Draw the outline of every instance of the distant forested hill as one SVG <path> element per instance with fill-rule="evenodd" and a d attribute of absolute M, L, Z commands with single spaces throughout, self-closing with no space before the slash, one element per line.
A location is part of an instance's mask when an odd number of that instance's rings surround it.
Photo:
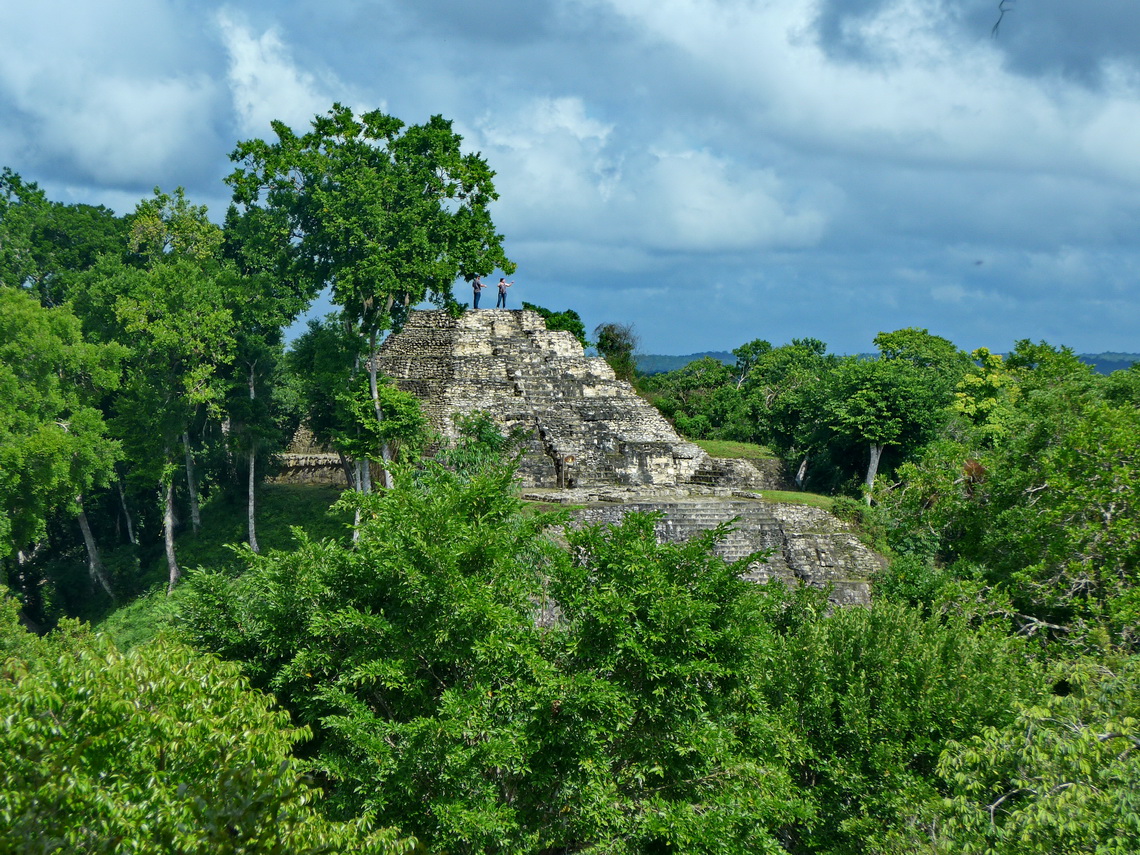
<path fill-rule="evenodd" d="M 705 357 L 711 357 L 729 365 L 735 364 L 736 359 L 731 352 L 718 351 L 714 352 L 703 352 L 686 355 L 671 355 L 641 354 L 635 355 L 638 371 L 644 374 L 653 374 L 664 373 L 677 370 L 692 362 Z"/>
<path fill-rule="evenodd" d="M 643 354 L 635 356 L 638 371 L 644 374 L 654 374 L 670 372 L 679 369 L 692 362 L 705 357 L 711 357 L 729 365 L 735 364 L 736 359 L 731 352 L 719 351 L 707 351 L 686 355 L 673 355 Z M 1134 363 L 1140 361 L 1140 354 L 1107 352 L 1098 354 L 1078 354 L 1078 358 L 1086 364 L 1093 366 L 1097 373 L 1109 374 L 1117 370 L 1126 369 Z"/>
<path fill-rule="evenodd" d="M 1118 353 L 1109 352 L 1097 354 L 1078 354 L 1078 358 L 1085 363 L 1093 366 L 1098 374 L 1109 374 L 1117 370 L 1127 369 L 1134 363 L 1140 361 L 1140 354 L 1132 353 Z"/>

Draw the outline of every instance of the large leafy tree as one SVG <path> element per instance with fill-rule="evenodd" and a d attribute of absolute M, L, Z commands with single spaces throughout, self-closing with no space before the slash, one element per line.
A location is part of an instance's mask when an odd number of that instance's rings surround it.
<path fill-rule="evenodd" d="M 26 631 L 17 623 L 15 603 L 5 596 L 0 602 L 0 753 L 0 851 L 52 853 L 275 853 L 298 855 L 351 851 L 379 854 L 411 851 L 412 843 L 389 830 L 370 832 L 366 819 L 341 824 L 324 819 L 313 805 L 319 794 L 301 776 L 289 749 L 306 736 L 267 695 L 251 690 L 237 668 L 170 641 L 155 641 L 123 655 L 110 641 L 69 622 L 42 639 Z"/>
<path fill-rule="evenodd" d="M 43 309 L 32 296 L 9 287 L 0 287 L 0 545 L 4 560 L 12 560 L 34 547 L 45 535 L 48 521 L 56 514 L 79 518 L 84 530 L 92 576 L 110 593 L 110 588 L 87 528 L 81 497 L 91 489 L 106 484 L 122 451 L 109 434 L 98 406 L 101 397 L 119 384 L 119 364 L 125 350 L 116 344 L 98 345 L 84 341 L 77 317 L 65 308 Z M 25 596 L 37 596 L 36 583 L 18 585 Z"/>
<path fill-rule="evenodd" d="M 126 380 L 114 401 L 112 424 L 125 447 L 135 481 L 159 485 L 170 588 L 176 584 L 180 574 L 174 548 L 174 486 L 177 470 L 184 464 L 193 516 L 197 514 L 195 474 L 188 427 L 200 408 L 219 416 L 227 387 L 220 369 L 231 362 L 235 340 L 234 301 L 240 292 L 241 274 L 220 258 L 222 231 L 207 218 L 205 208 L 191 204 L 180 189 L 171 195 L 156 191 L 154 198 L 142 201 L 134 214 L 130 247 L 134 257 L 126 260 L 105 255 L 85 274 L 75 302 L 92 334 L 107 340 L 129 342 L 131 352 Z"/>
<path fill-rule="evenodd" d="M 795 465 L 795 482 L 800 487 L 806 482 L 810 459 L 823 448 L 827 438 L 824 429 L 823 402 L 830 377 L 839 360 L 827 351 L 826 344 L 818 339 L 792 339 L 789 344 L 773 348 L 761 339 L 736 348 L 739 381 L 757 439 L 770 445 Z"/>
<path fill-rule="evenodd" d="M 938 421 L 939 401 L 919 369 L 905 363 L 849 358 L 838 367 L 833 376 L 826 410 L 830 426 L 837 433 L 863 445 L 868 449 L 868 463 L 864 480 L 865 500 L 870 503 L 877 473 L 884 450 L 888 447 L 916 441 Z"/>
<path fill-rule="evenodd" d="M 999 453 L 986 459 L 988 474 L 978 486 L 976 500 L 988 505 L 989 519 L 980 539 L 978 558 L 987 562 L 1012 584 L 1019 602 L 1041 615 L 1041 610 L 1065 621 L 1091 618 L 1107 620 L 1117 638 L 1135 647 L 1140 641 L 1136 629 L 1140 614 L 1140 415 L 1134 407 L 1114 408 L 1096 400 L 1074 413 L 1068 410 L 1072 401 L 1056 397 L 1051 401 L 1036 399 L 1027 402 L 1025 416 L 1017 421 L 1017 438 L 1003 445 Z"/>
<path fill-rule="evenodd" d="M 35 182 L 27 182 L 6 166 L 0 173 L 0 283 L 29 290 L 46 306 L 60 306 L 71 296 L 69 285 L 75 275 L 90 268 L 103 253 L 120 254 L 126 249 L 129 218 L 119 218 L 107 207 L 81 204 L 65 204 L 48 200 Z"/>
<path fill-rule="evenodd" d="M 598 352 L 614 370 L 616 376 L 620 379 L 632 382 L 636 371 L 636 363 L 633 356 L 640 342 L 632 324 L 623 324 L 615 322 L 608 322 L 599 325 L 594 329 L 595 346 Z"/>
<path fill-rule="evenodd" d="M 510 273 L 515 267 L 504 255 L 501 236 L 495 231 L 488 206 L 497 198 L 491 169 L 478 153 L 463 153 L 450 121 L 436 115 L 421 125 L 409 125 L 378 110 L 355 116 L 351 109 L 336 103 L 326 115 L 314 118 L 311 131 L 299 136 L 281 122 L 273 122 L 276 141 L 253 140 L 240 143 L 230 157 L 240 165 L 229 178 L 236 204 L 245 211 L 264 210 L 273 221 L 289 224 L 283 245 L 291 268 L 314 288 L 329 287 L 335 301 L 366 344 L 366 364 L 377 421 L 383 418 L 374 357 L 383 334 L 400 324 L 409 309 L 425 301 L 459 312 L 451 290 L 456 279 L 490 274 L 496 267 Z"/>
<path fill-rule="evenodd" d="M 12 287 L 24 287 L 32 276 L 36 266 L 33 254 L 33 234 L 48 205 L 45 195 L 35 182 L 26 182 L 7 166 L 0 170 L 0 284 Z"/>
<path fill-rule="evenodd" d="M 870 503 L 883 452 L 888 447 L 916 447 L 933 438 L 937 429 L 947 420 L 956 387 L 969 368 L 971 359 L 946 340 L 923 329 L 908 328 L 889 333 L 880 333 L 875 340 L 881 355 L 873 360 L 849 358 L 834 373 L 826 406 L 828 423 L 836 432 L 866 446 L 869 453 L 864 485 L 866 501 Z"/>
<path fill-rule="evenodd" d="M 685 545 L 658 545 L 652 518 L 639 517 L 614 530 L 594 529 L 568 534 L 573 559 L 540 534 L 551 519 L 524 513 L 511 488 L 512 471 L 470 444 L 402 477 L 382 496 L 356 496 L 365 511 L 355 549 L 305 542 L 294 553 L 263 556 L 238 580 L 210 574 L 195 579 L 186 630 L 200 644 L 243 661 L 259 685 L 269 686 L 316 735 L 306 753 L 330 785 L 332 801 L 352 811 L 368 810 L 443 850 L 489 852 L 612 851 L 777 852 L 779 830 L 805 816 L 779 758 L 795 749 L 786 730 L 767 712 L 757 671 L 767 659 L 763 590 L 737 578 L 741 569 L 709 554 L 713 535 Z"/>

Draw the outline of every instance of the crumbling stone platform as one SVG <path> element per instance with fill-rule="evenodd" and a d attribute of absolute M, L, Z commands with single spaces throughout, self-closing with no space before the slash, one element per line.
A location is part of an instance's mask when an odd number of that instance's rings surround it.
<path fill-rule="evenodd" d="M 676 486 L 712 469 L 710 457 L 695 444 L 682 440 L 659 412 L 636 394 L 628 382 L 618 380 L 604 359 L 586 356 L 580 343 L 568 332 L 547 330 L 541 315 L 525 310 L 477 310 L 455 317 L 443 311 L 414 312 L 398 335 L 390 337 L 381 348 L 378 368 L 401 388 L 418 396 L 433 427 L 445 436 L 456 437 L 455 414 L 488 413 L 506 434 L 519 428 L 529 436 L 519 470 L 523 485 L 542 487 L 621 485 Z"/>
<path fill-rule="evenodd" d="M 732 523 L 733 529 L 715 548 L 716 553 L 733 562 L 761 552 L 765 557 L 751 563 L 744 577 L 761 583 L 777 578 L 792 586 L 802 584 L 831 588 L 830 600 L 837 605 L 866 605 L 871 601 L 870 580 L 884 566 L 885 560 L 863 544 L 853 526 L 822 509 L 799 504 L 768 501 L 759 493 L 743 490 L 691 487 L 657 490 L 630 488 L 608 489 L 523 490 L 523 500 L 567 506 L 573 519 L 579 524 L 615 524 L 630 512 L 657 512 L 664 515 L 655 528 L 661 542 L 681 542 L 724 523 Z"/>
<path fill-rule="evenodd" d="M 582 523 L 614 523 L 630 511 L 660 511 L 665 515 L 657 529 L 662 540 L 681 540 L 735 518 L 735 529 L 719 547 L 721 554 L 733 560 L 758 552 L 768 552 L 767 561 L 752 564 L 747 577 L 760 581 L 778 577 L 792 584 L 830 585 L 835 603 L 869 603 L 869 580 L 883 561 L 860 542 L 850 525 L 817 508 L 764 501 L 758 490 L 779 488 L 779 472 L 762 472 L 747 461 L 714 458 L 678 435 L 663 416 L 614 373 L 602 358 L 588 356 L 571 333 L 547 330 L 541 315 L 525 310 L 475 310 L 456 317 L 442 311 L 413 312 L 401 332 L 387 340 L 380 351 L 378 368 L 401 388 L 417 396 L 434 428 L 448 438 L 458 436 L 455 414 L 487 413 L 506 434 L 519 429 L 527 436 L 519 469 L 525 499 L 573 506 L 573 516 Z"/>

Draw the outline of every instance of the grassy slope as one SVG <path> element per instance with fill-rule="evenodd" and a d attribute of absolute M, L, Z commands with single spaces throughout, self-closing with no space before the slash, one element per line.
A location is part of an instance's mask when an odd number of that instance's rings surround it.
<path fill-rule="evenodd" d="M 763 490 L 761 494 L 764 500 L 772 502 L 807 505 L 831 511 L 833 503 L 833 498 L 825 495 L 805 492 Z"/>
<path fill-rule="evenodd" d="M 766 447 L 750 443 L 719 440 L 698 440 L 694 442 L 713 457 L 752 460 L 774 460 L 776 456 Z M 771 491 L 765 490 L 760 493 L 766 501 L 808 505 L 826 510 L 831 510 L 832 502 L 831 497 L 813 493 L 786 491 Z"/>
<path fill-rule="evenodd" d="M 315 539 L 348 538 L 350 517 L 342 512 L 329 512 L 330 507 L 340 495 L 340 489 L 335 487 L 300 485 L 265 485 L 260 489 L 257 521 L 259 546 L 262 552 L 277 549 L 289 549 L 295 541 L 291 528 L 298 527 Z M 184 574 L 192 573 L 198 568 L 217 570 L 237 570 L 246 560 L 240 551 L 246 540 L 246 510 L 245 505 L 216 501 L 206 503 L 202 509 L 202 528 L 198 533 L 184 532 L 176 540 L 176 553 Z M 114 610 L 96 624 L 96 628 L 111 635 L 120 647 L 128 648 L 149 639 L 169 624 L 177 604 L 178 590 L 167 598 L 165 582 L 167 573 L 164 558 L 146 568 L 145 582 L 148 592 Z"/>
<path fill-rule="evenodd" d="M 754 459 L 759 460 L 775 459 L 776 455 L 764 446 L 750 443 L 722 440 L 694 440 L 693 442 L 707 452 L 710 456 L 722 458 Z"/>

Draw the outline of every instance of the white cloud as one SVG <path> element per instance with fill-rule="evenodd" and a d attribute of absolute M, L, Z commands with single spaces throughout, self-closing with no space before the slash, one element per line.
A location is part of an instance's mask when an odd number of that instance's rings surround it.
<path fill-rule="evenodd" d="M 758 169 L 710 153 L 661 141 L 645 151 L 637 151 L 640 142 L 626 135 L 631 130 L 592 118 L 580 97 L 537 98 L 507 113 L 484 118 L 477 132 L 480 145 L 499 171 L 497 186 L 503 198 L 499 209 L 504 226 L 530 240 L 593 242 L 599 249 L 625 243 L 656 251 L 709 252 L 778 246 L 797 247 L 815 244 L 822 235 L 826 217 L 816 209 L 788 204 L 786 188 L 771 169 Z"/>
<path fill-rule="evenodd" d="M 257 36 L 227 8 L 216 13 L 216 21 L 229 57 L 227 80 L 240 131 L 245 137 L 263 137 L 269 134 L 271 121 L 279 120 L 299 132 L 306 131 L 313 117 L 328 110 L 334 100 L 347 101 L 342 93 L 339 98 L 333 94 L 344 90 L 330 75 L 320 76 L 297 67 L 279 33 L 272 28 Z"/>
<path fill-rule="evenodd" d="M 646 189 L 654 195 L 658 216 L 646 221 L 645 239 L 660 248 L 709 252 L 778 247 L 801 247 L 815 244 L 823 234 L 825 216 L 817 210 L 795 210 L 781 199 L 786 193 L 782 183 L 771 170 L 756 170 L 714 155 L 707 151 L 682 150 L 674 152 L 654 152 L 655 161 L 645 179 Z"/>
<path fill-rule="evenodd" d="M 589 117 L 580 98 L 568 97 L 542 99 L 535 104 L 531 125 L 536 134 L 545 135 L 566 133 L 582 142 L 593 141 L 603 145 L 613 129 L 613 125 L 605 124 Z"/>
<path fill-rule="evenodd" d="M 606 204 L 621 173 L 620 159 L 606 146 L 613 128 L 587 115 L 583 102 L 575 97 L 539 98 L 524 102 L 511 110 L 485 114 L 476 124 L 474 139 L 497 171 L 496 185 L 501 195 L 500 216 L 538 239 L 570 239 L 597 232 L 599 208 Z"/>
<path fill-rule="evenodd" d="M 16 11 L 15 4 L 0 17 L 0 29 L 6 30 L 5 49 L 0 55 L 0 90 L 9 106 L 10 133 L 22 140 L 23 155 L 34 162 L 59 163 L 97 183 L 152 184 L 162 182 L 188 183 L 188 177 L 199 175 L 215 148 L 212 116 L 217 90 L 209 75 L 195 68 L 192 57 L 193 30 L 180 34 L 174 10 L 163 4 L 126 2 L 104 9 L 50 1 Z"/>
<path fill-rule="evenodd" d="M 1100 286 L 1104 271 L 1098 270 L 1100 260 L 1081 247 L 1063 246 L 1052 252 L 1029 254 L 1025 276 L 1027 280 L 1041 288 L 1063 293 L 1078 288 Z"/>
<path fill-rule="evenodd" d="M 737 93 L 742 105 L 737 118 L 767 132 L 844 155 L 901 162 L 1007 170 L 1051 169 L 1140 181 L 1140 153 L 1123 143 L 1140 135 L 1140 102 L 1132 73 L 1120 72 L 1109 76 L 1107 96 L 1059 79 L 1045 81 L 1009 73 L 997 48 L 987 39 L 949 41 L 943 4 L 906 0 L 885 4 L 874 17 L 855 19 L 848 26 L 859 27 L 861 41 L 875 49 L 874 62 L 840 61 L 824 53 L 811 33 L 816 4 L 798 0 L 781 0 L 760 4 L 744 0 L 599 0 L 627 18 L 651 41 L 668 45 L 723 87 Z"/>

